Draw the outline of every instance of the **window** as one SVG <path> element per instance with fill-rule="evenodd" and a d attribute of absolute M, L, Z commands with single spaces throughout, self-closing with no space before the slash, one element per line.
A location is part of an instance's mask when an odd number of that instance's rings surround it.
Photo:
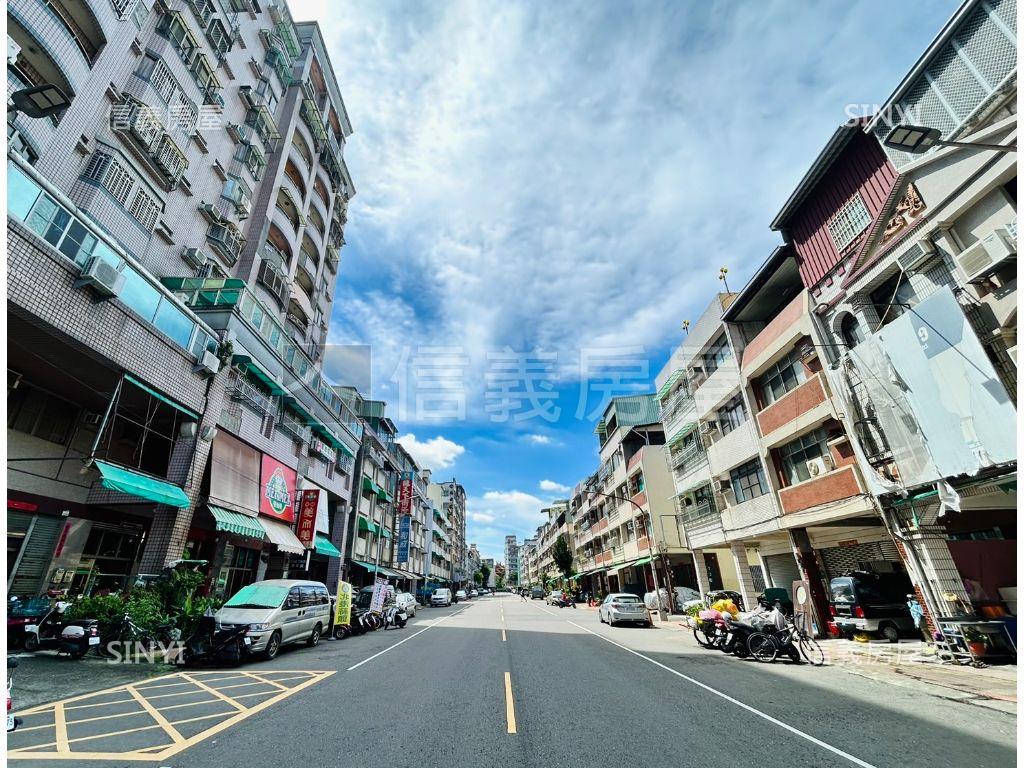
<path fill-rule="evenodd" d="M 765 406 L 769 405 L 797 387 L 805 380 L 806 376 L 804 368 L 796 350 L 792 350 L 783 358 L 769 367 L 758 379 L 758 386 Z"/>
<path fill-rule="evenodd" d="M 97 149 L 83 173 L 83 178 L 98 182 L 120 203 L 124 205 L 134 184 L 130 175 L 117 159 L 108 153 Z"/>
<path fill-rule="evenodd" d="M 194 38 L 185 25 L 180 13 L 172 12 L 162 18 L 156 29 L 159 34 L 167 39 L 186 65 L 190 65 L 197 53 L 198 46 Z"/>
<path fill-rule="evenodd" d="M 871 217 L 859 193 L 857 193 L 845 204 L 827 225 L 831 236 L 838 251 L 842 251 L 856 239 L 871 223 Z"/>
<path fill-rule="evenodd" d="M 898 272 L 871 293 L 870 297 L 881 325 L 887 324 L 907 311 L 907 306 L 916 303 L 916 294 L 910 282 L 904 272 Z"/>
<path fill-rule="evenodd" d="M 231 36 L 228 32 L 223 23 L 218 19 L 212 19 L 209 24 L 206 31 L 206 36 L 212 47 L 221 57 L 231 50 L 233 43 Z"/>
<path fill-rule="evenodd" d="M 251 196 L 251 191 L 248 186 L 241 180 L 234 176 L 230 176 L 225 183 L 222 196 L 232 202 L 238 214 L 248 215 Z"/>
<path fill-rule="evenodd" d="M 235 158 L 245 164 L 254 180 L 259 181 L 267 164 L 263 151 L 257 147 L 251 144 L 244 144 L 239 147 L 235 154 Z"/>
<path fill-rule="evenodd" d="M 712 344 L 704 355 L 705 365 L 708 375 L 709 375 L 718 369 L 722 363 L 731 357 L 731 351 L 724 333 Z"/>
<path fill-rule="evenodd" d="M 732 488 L 737 504 L 768 493 L 768 488 L 760 460 L 756 458 L 730 471 L 730 479 Z"/>
<path fill-rule="evenodd" d="M 741 395 L 736 395 L 721 408 L 717 411 L 717 419 L 722 435 L 727 434 L 737 428 L 746 421 L 747 416 L 744 404 Z"/>
<path fill-rule="evenodd" d="M 21 433 L 32 435 L 48 442 L 66 445 L 70 437 L 79 409 L 76 405 L 23 382 L 10 392 L 8 399 L 8 428 Z"/>
<path fill-rule="evenodd" d="M 851 313 L 845 313 L 840 324 L 840 332 L 844 343 L 850 350 L 859 344 L 864 341 L 864 334 L 860 325 L 855 316 Z"/>
<path fill-rule="evenodd" d="M 132 19 L 137 28 L 140 30 L 148 17 L 150 11 L 145 2 L 141 2 L 140 0 L 136 0 L 135 7 L 132 13 Z"/>
<path fill-rule="evenodd" d="M 143 190 L 139 189 L 136 193 L 128 212 L 148 231 L 153 231 L 160 208 L 157 202 Z"/>
<path fill-rule="evenodd" d="M 828 454 L 827 442 L 827 434 L 824 428 L 819 428 L 781 447 L 779 453 L 783 467 L 783 471 L 790 485 L 809 480 L 811 476 L 806 464 L 808 461 Z"/>
<path fill-rule="evenodd" d="M 179 128 L 186 134 L 191 134 L 195 130 L 198 119 L 198 110 L 196 106 L 183 92 L 179 91 L 177 97 L 177 103 L 170 108 L 170 113 L 169 128 Z"/>

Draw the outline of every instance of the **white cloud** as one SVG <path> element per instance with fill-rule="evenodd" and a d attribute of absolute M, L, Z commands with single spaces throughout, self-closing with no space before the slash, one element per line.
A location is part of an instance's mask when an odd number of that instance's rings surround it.
<path fill-rule="evenodd" d="M 557 493 L 564 493 L 571 490 L 570 486 L 563 485 L 551 480 L 545 479 L 540 481 L 539 486 L 542 491 Z"/>
<path fill-rule="evenodd" d="M 548 436 L 540 434 L 530 434 L 526 436 L 526 441 L 536 445 L 549 445 L 554 441 Z"/>
<path fill-rule="evenodd" d="M 767 224 L 837 125 L 845 119 L 846 104 L 882 101 L 948 14 L 948 1 L 893 8 L 882 31 L 870 6 L 794 5 L 785 2 L 710 4 L 647 3 L 641 15 L 613 3 L 450 2 L 420 5 L 356 2 L 339 15 L 326 0 L 292 0 L 295 18 L 319 17 L 355 131 L 344 153 L 356 184 L 331 340 L 373 343 L 375 380 L 389 380 L 406 348 L 435 344 L 458 346 L 470 361 L 464 376 L 470 414 L 479 414 L 487 351 L 543 349 L 557 353 L 560 370 L 571 372 L 582 348 L 677 343 L 680 320 L 697 316 L 720 286 L 717 268 L 727 263 L 735 290 L 780 240 Z M 858 57 L 834 57 L 836 47 L 858 49 Z"/>
<path fill-rule="evenodd" d="M 428 468 L 434 471 L 444 470 L 452 466 L 458 457 L 466 451 L 464 447 L 442 436 L 438 436 L 422 441 L 418 440 L 415 434 L 410 432 L 400 436 L 397 440 L 412 456 L 422 468 Z"/>
<path fill-rule="evenodd" d="M 474 522 L 483 523 L 491 523 L 495 522 L 496 516 L 492 514 L 481 512 L 470 512 L 468 518 Z"/>

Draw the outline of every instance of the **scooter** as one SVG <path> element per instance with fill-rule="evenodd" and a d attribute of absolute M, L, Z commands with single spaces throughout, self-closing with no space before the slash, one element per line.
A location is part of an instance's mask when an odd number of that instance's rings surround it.
<path fill-rule="evenodd" d="M 383 625 L 385 630 L 392 626 L 399 629 L 404 628 L 408 619 L 407 613 L 404 608 L 400 609 L 393 603 L 384 607 L 384 623 Z"/>
<path fill-rule="evenodd" d="M 569 607 L 576 608 L 575 602 L 570 596 L 564 594 L 556 601 L 556 605 L 560 608 Z"/>
<path fill-rule="evenodd" d="M 178 662 L 183 665 L 207 662 L 228 661 L 239 662 L 244 659 L 252 639 L 246 636 L 249 628 L 248 624 L 222 627 L 213 615 L 205 615 L 200 618 L 197 629 L 184 643 Z"/>
<path fill-rule="evenodd" d="M 7 720 L 6 731 L 9 733 L 15 731 L 22 723 L 22 718 L 12 715 L 13 705 L 12 693 L 13 681 L 13 675 L 12 670 L 18 666 L 18 660 L 13 657 L 7 657 L 7 699 L 6 704 Z"/>
<path fill-rule="evenodd" d="M 65 653 L 72 659 L 80 659 L 94 647 L 98 650 L 101 643 L 98 620 L 85 618 L 63 622 L 62 618 L 72 603 L 64 601 L 57 601 L 50 612 L 44 616 L 38 625 L 25 625 L 24 630 L 25 634 L 24 645 L 26 651 L 33 652 L 42 648 L 57 648 L 58 654 Z"/>

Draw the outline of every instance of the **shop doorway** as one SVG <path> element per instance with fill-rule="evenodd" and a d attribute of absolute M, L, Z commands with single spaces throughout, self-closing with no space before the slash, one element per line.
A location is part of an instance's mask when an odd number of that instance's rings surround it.
<path fill-rule="evenodd" d="M 721 590 L 724 588 L 719 564 L 716 552 L 706 552 L 704 554 L 705 565 L 707 572 L 709 587 L 713 591 Z"/>

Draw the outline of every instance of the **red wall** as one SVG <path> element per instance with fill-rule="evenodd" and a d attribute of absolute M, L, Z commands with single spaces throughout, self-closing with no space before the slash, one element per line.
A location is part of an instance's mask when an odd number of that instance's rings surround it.
<path fill-rule="evenodd" d="M 827 223 L 854 194 L 859 191 L 872 218 L 876 219 L 894 185 L 898 174 L 888 160 L 876 139 L 862 132 L 858 131 L 806 201 L 788 222 L 797 256 L 802 280 L 806 288 L 812 288 L 847 256 L 856 250 L 862 238 L 855 239 L 842 254 L 837 251 L 827 228 Z"/>
<path fill-rule="evenodd" d="M 949 541 L 948 544 L 951 555 L 961 576 L 980 582 L 990 599 L 996 601 L 1001 600 L 998 591 L 999 587 L 1017 587 L 1016 548 L 1017 540 L 993 540 L 969 541 Z"/>

